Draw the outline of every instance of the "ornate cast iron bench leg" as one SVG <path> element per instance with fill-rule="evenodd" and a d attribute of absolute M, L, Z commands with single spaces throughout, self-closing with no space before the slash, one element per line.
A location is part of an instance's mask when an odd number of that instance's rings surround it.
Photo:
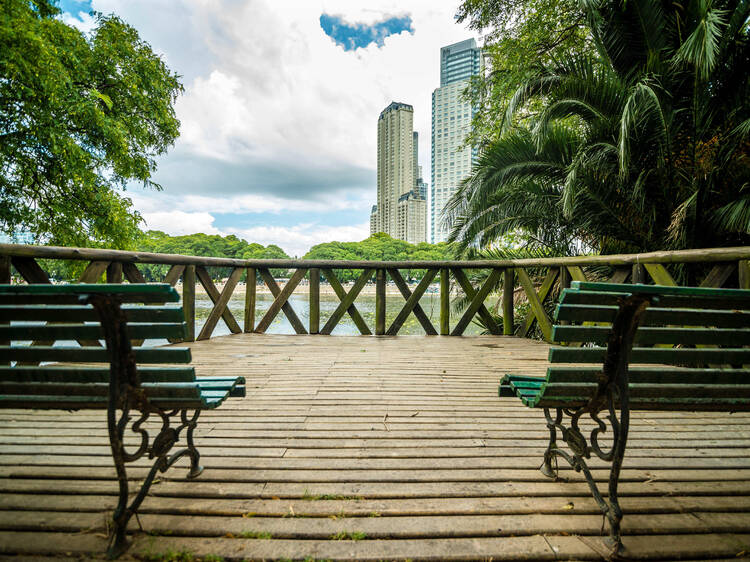
<path fill-rule="evenodd" d="M 634 337 L 642 315 L 651 301 L 651 297 L 633 295 L 622 300 L 609 337 L 607 350 L 597 388 L 593 396 L 585 406 L 576 409 L 556 408 L 556 417 L 552 417 L 548 408 L 544 410 L 550 434 L 550 441 L 541 470 L 546 476 L 557 477 L 556 457 L 562 457 L 578 472 L 582 472 L 598 505 L 609 523 L 612 557 L 618 557 L 623 553 L 620 526 L 623 514 L 619 504 L 618 483 L 626 447 L 630 413 L 628 367 Z M 607 500 L 602 496 L 586 462 L 592 452 L 600 459 L 611 464 Z M 596 423 L 588 441 L 578 427 L 582 415 L 588 415 Z M 611 429 L 612 443 L 610 448 L 603 450 L 597 439 Z M 558 429 L 571 453 L 557 447 L 556 438 Z M 564 415 L 570 418 L 569 428 L 562 424 Z M 602 412 L 608 413 L 605 421 L 600 416 Z"/>
<path fill-rule="evenodd" d="M 159 410 L 152 410 L 141 414 L 140 418 L 131 425 L 132 432 L 140 434 L 141 444 L 133 454 L 126 451 L 123 442 L 124 433 L 130 420 L 129 412 L 124 411 L 119 420 L 115 423 L 116 412 L 110 419 L 110 440 L 119 483 L 119 500 L 113 515 L 113 528 L 107 553 L 110 558 L 116 558 L 126 550 L 127 543 L 126 538 L 127 525 L 145 498 L 158 472 L 164 473 L 182 457 L 190 456 L 189 480 L 201 475 L 203 469 L 199 464 L 200 455 L 194 445 L 193 434 L 201 410 L 196 410 L 192 417 L 188 417 L 187 410 L 180 410 L 180 425 L 175 429 L 170 426 L 170 418 L 176 415 L 178 410 L 163 412 Z M 128 506 L 129 492 L 125 463 L 135 461 L 148 453 L 150 459 L 157 458 L 135 497 Z M 161 417 L 162 426 L 158 434 L 153 440 L 149 448 L 149 434 L 141 427 L 153 411 Z M 176 452 L 169 454 L 183 429 L 187 429 L 187 447 Z"/>
<path fill-rule="evenodd" d="M 590 412 L 587 406 L 574 411 L 566 409 L 558 408 L 553 418 L 548 408 L 544 410 L 550 432 L 550 443 L 544 457 L 544 462 L 540 468 L 541 472 L 550 478 L 558 478 L 557 457 L 561 457 L 568 462 L 575 471 L 583 474 L 595 500 L 609 523 L 610 531 L 609 540 L 613 558 L 622 553 L 620 526 L 622 515 L 617 491 L 620 471 L 624 456 L 629 418 L 627 410 L 615 409 L 615 400 L 611 399 L 609 403 L 606 422 L 599 417 L 601 410 Z M 608 495 L 606 499 L 601 493 L 586 461 L 593 454 L 600 459 L 611 464 L 609 479 Z M 579 418 L 587 413 L 596 424 L 588 441 L 579 428 Z M 610 449 L 603 451 L 598 441 L 599 437 L 610 430 L 612 435 L 612 444 Z M 559 430 L 569 451 L 557 447 L 556 435 Z M 564 415 L 570 418 L 569 427 L 563 424 Z"/>
<path fill-rule="evenodd" d="M 98 314 L 107 345 L 110 362 L 110 382 L 107 414 L 109 438 L 119 485 L 119 500 L 113 515 L 113 528 L 107 553 L 111 559 L 121 555 L 127 547 L 126 532 L 128 523 L 146 496 L 158 472 L 164 472 L 185 455 L 189 456 L 191 463 L 188 478 L 196 478 L 202 471 L 199 461 L 200 456 L 194 444 L 193 436 L 200 410 L 189 417 L 187 411 L 177 409 L 166 412 L 150 404 L 140 383 L 126 325 L 126 319 L 117 301 L 109 295 L 90 295 L 81 300 L 93 305 Z M 134 499 L 128 504 L 129 488 L 125 464 L 139 459 L 148 453 L 148 459 L 156 459 Z M 124 434 L 130 423 L 130 410 L 139 411 L 140 417 L 131 425 L 131 431 L 140 436 L 140 444 L 134 452 L 130 453 L 125 449 Z M 161 417 L 161 428 L 152 442 L 143 425 L 152 413 Z M 187 430 L 187 448 L 169 454 L 183 429 Z M 170 418 L 179 413 L 180 425 L 176 428 L 170 427 Z"/>

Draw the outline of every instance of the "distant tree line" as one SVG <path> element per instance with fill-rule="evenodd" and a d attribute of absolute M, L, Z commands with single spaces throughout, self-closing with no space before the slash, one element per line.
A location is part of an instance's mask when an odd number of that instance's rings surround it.
<path fill-rule="evenodd" d="M 392 238 L 384 233 L 377 233 L 362 241 L 358 242 L 331 242 L 319 244 L 313 247 L 304 255 L 303 259 L 331 260 L 376 261 L 436 261 L 452 259 L 452 255 L 449 244 L 445 243 L 433 244 L 424 243 L 414 244 Z M 350 281 L 355 279 L 361 274 L 361 270 L 337 270 L 337 274 L 342 281 Z M 407 279 L 420 279 L 424 274 L 424 270 L 410 270 L 401 271 Z"/>
<path fill-rule="evenodd" d="M 144 233 L 137 242 L 137 250 L 148 252 L 237 259 L 289 259 L 289 255 L 278 246 L 273 244 L 266 246 L 256 243 L 250 243 L 234 235 L 224 236 L 200 233 L 178 236 L 171 236 L 161 231 L 150 230 Z M 161 281 L 170 266 L 149 264 L 140 266 L 145 278 L 149 281 Z M 210 268 L 210 273 L 216 280 L 226 277 L 231 273 L 231 268 Z M 287 270 L 272 270 L 275 276 L 284 275 Z"/>

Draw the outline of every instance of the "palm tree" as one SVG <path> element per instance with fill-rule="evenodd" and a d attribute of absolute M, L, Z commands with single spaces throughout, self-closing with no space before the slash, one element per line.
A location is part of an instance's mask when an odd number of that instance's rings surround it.
<path fill-rule="evenodd" d="M 458 190 L 447 207 L 446 219 L 452 222 L 451 238 L 464 248 L 490 245 L 505 233 L 520 229 L 528 233 L 531 244 L 561 253 L 575 251 L 576 242 L 601 252 L 636 251 L 745 244 L 750 242 L 750 64 L 750 38 L 748 32 L 749 0 L 691 0 L 685 5 L 656 0 L 582 0 L 596 54 L 562 60 L 540 69 L 515 91 L 506 108 L 501 136 L 482 150 L 473 173 Z M 541 110 L 532 114 L 529 107 L 541 101 Z"/>

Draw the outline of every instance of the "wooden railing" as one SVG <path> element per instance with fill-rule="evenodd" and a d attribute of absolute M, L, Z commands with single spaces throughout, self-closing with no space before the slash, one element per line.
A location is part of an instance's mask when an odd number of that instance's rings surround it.
<path fill-rule="evenodd" d="M 0 283 L 11 283 L 13 269 L 27 283 L 50 283 L 50 279 L 37 260 L 80 260 L 88 262 L 77 282 L 96 282 L 103 278 L 112 283 L 146 281 L 136 264 L 156 264 L 169 266 L 163 281 L 174 286 L 182 279 L 183 306 L 188 327 L 188 341 L 209 339 L 221 318 L 232 333 L 264 333 L 280 312 L 284 314 L 297 334 L 330 334 L 347 313 L 362 335 L 397 335 L 410 315 L 414 315 L 427 335 L 462 335 L 477 314 L 490 334 L 528 336 L 537 324 L 543 338 L 550 341 L 552 324 L 544 305 L 573 280 L 597 279 L 620 283 L 654 283 L 662 285 L 676 285 L 676 268 L 686 268 L 695 285 L 709 287 L 729 286 L 750 289 L 750 247 L 723 248 L 620 255 L 489 261 L 408 261 L 246 260 L 96 249 L 0 244 Z M 309 324 L 305 327 L 288 299 L 305 277 L 309 278 Z M 355 306 L 358 294 L 375 279 L 375 320 L 372 330 Z M 432 283 L 439 278 L 440 324 L 435 326 L 420 305 L 420 300 Z M 200 283 L 213 303 L 213 307 L 199 334 L 195 335 L 195 305 L 196 283 Z M 339 300 L 338 306 L 321 328 L 320 278 L 326 279 Z M 391 323 L 386 327 L 386 285 L 389 277 L 406 302 Z M 238 322 L 228 305 L 233 292 L 244 275 L 246 280 L 243 326 Z M 258 322 L 255 318 L 258 280 L 263 281 L 275 298 Z M 517 292 L 522 293 L 530 306 L 518 328 L 514 329 L 514 300 Z M 487 306 L 487 298 L 500 288 L 503 324 L 499 326 Z M 451 326 L 451 296 L 457 294 L 456 287 L 466 296 L 466 305 L 457 321 Z M 221 291 L 214 284 L 208 267 L 230 268 L 230 273 Z M 362 270 L 354 284 L 347 290 L 336 275 L 336 270 Z M 425 270 L 421 280 L 412 291 L 399 270 Z M 270 271 L 279 268 L 294 271 L 281 288 Z M 483 270 L 486 275 L 475 287 L 466 271 Z"/>

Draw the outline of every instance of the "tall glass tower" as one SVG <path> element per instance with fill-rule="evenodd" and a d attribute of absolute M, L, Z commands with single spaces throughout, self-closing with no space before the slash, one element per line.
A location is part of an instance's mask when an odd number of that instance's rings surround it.
<path fill-rule="evenodd" d="M 440 54 L 440 87 L 432 92 L 431 163 L 430 216 L 430 242 L 436 243 L 446 240 L 449 232 L 449 226 L 444 223 L 442 215 L 444 206 L 456 189 L 461 180 L 469 175 L 476 152 L 469 147 L 464 147 L 459 150 L 470 130 L 473 111 L 470 103 L 462 100 L 461 95 L 468 84 L 470 77 L 481 72 L 482 62 L 481 51 L 473 38 L 441 48 Z"/>

